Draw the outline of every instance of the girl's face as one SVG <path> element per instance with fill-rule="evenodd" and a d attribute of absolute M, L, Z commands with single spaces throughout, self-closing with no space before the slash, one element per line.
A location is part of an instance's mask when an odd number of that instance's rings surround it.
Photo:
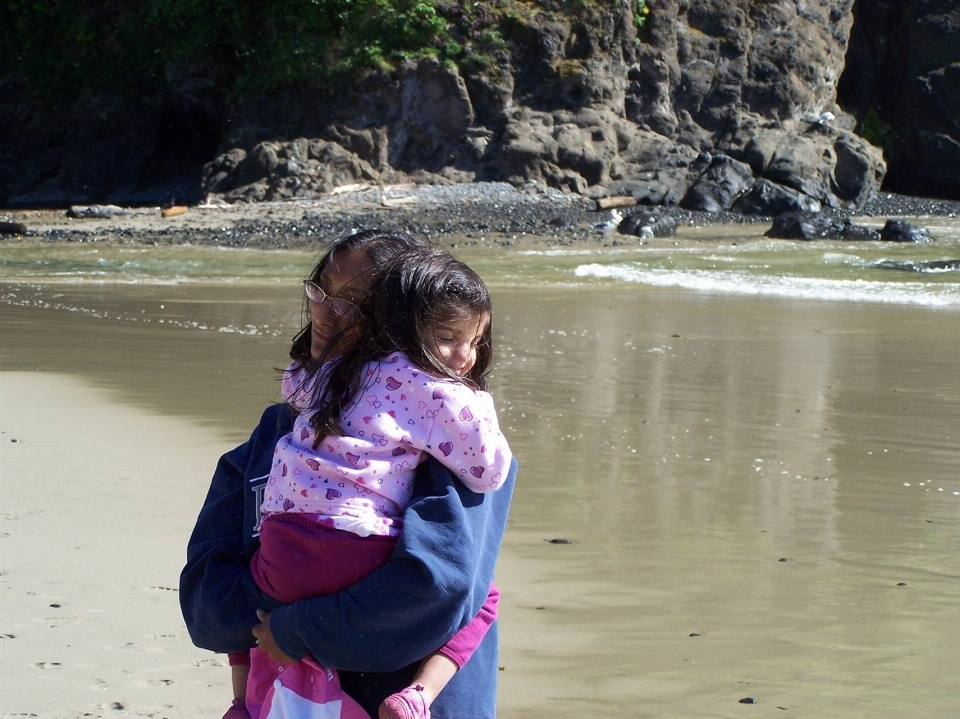
<path fill-rule="evenodd" d="M 490 321 L 489 313 L 484 313 L 479 317 L 452 319 L 431 323 L 428 328 L 428 336 L 431 342 L 431 350 L 441 363 L 460 376 L 466 376 L 476 363 L 478 345 L 482 340 Z"/>
<path fill-rule="evenodd" d="M 324 358 L 331 359 L 343 353 L 355 339 L 355 332 L 350 331 L 344 332 L 357 318 L 358 308 L 369 289 L 372 276 L 372 266 L 364 253 L 356 251 L 341 251 L 336 254 L 313 282 L 321 288 L 327 297 L 322 302 L 309 301 L 312 328 L 311 341 L 311 354 L 314 359 Z"/>

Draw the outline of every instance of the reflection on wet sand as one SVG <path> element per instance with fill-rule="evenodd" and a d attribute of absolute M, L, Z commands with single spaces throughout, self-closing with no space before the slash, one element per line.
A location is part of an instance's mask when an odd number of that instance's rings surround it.
<path fill-rule="evenodd" d="M 752 698 L 767 715 L 778 706 L 798 716 L 954 717 L 960 641 L 956 590 L 960 567 L 955 551 L 960 535 L 960 394 L 955 365 L 960 348 L 960 313 L 900 307 L 718 296 L 640 288 L 497 290 L 495 326 L 498 341 L 492 389 L 521 471 L 497 581 L 503 590 L 500 713 L 505 717 L 657 716 L 741 716 L 743 698 Z M 275 391 L 273 368 L 284 364 L 288 334 L 240 335 L 166 324 L 100 319 L 64 311 L 3 307 L 3 369 L 40 369 L 78 375 L 86 382 L 115 389 L 120 400 L 214 426 L 241 441 Z M 288 293 L 264 288 L 236 297 L 222 287 L 193 287 L 194 303 L 178 305 L 183 318 L 201 317 L 208 324 L 295 328 Z M 115 288 L 99 296 L 77 294 L 73 301 L 116 313 L 136 306 L 148 320 L 160 317 L 161 288 Z"/>
<path fill-rule="evenodd" d="M 728 716 L 737 712 L 740 697 L 811 713 L 887 716 L 908 710 L 904 697 L 922 685 L 931 715 L 949 716 L 953 682 L 936 657 L 959 658 L 957 608 L 949 601 L 959 565 L 949 547 L 957 537 L 960 406 L 952 363 L 960 346 L 960 317 L 948 314 L 832 303 L 765 301 L 649 291 L 626 294 L 579 291 L 553 294 L 500 293 L 497 324 L 504 336 L 494 389 L 523 466 L 501 580 L 518 602 L 505 608 L 504 641 L 515 664 L 505 666 L 503 703 L 524 717 L 548 708 L 553 715 Z M 918 642 L 931 651 L 926 662 L 916 655 Z M 511 669 L 538 682 L 511 681 Z M 570 546 L 546 543 L 554 536 L 572 540 Z"/>

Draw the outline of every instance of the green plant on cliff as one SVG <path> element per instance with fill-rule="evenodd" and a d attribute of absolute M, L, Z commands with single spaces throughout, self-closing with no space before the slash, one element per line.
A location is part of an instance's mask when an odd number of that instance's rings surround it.
<path fill-rule="evenodd" d="M 22 79 L 62 97 L 73 90 L 153 92 L 164 87 L 171 62 L 213 74 L 220 83 L 267 88 L 290 82 L 327 82 L 387 65 L 394 60 L 444 52 L 445 45 L 453 40 L 434 0 L 282 0 L 254 4 L 243 0 L 96 0 L 9 0 L 0 16 L 0 80 Z"/>
<path fill-rule="evenodd" d="M 261 3 L 240 0 L 8 0 L 0 6 L 0 87 L 22 87 L 51 106 L 63 108 L 85 94 L 121 95 L 149 100 L 193 83 L 192 87 L 216 87 L 229 97 L 296 84 L 333 88 L 376 70 L 389 70 L 404 59 L 430 57 L 476 70 L 491 65 L 499 53 L 511 50 L 520 38 L 508 38 L 510 19 L 521 18 L 532 27 L 547 14 L 558 19 L 607 11 L 617 0 L 273 0 Z M 637 24 L 645 18 L 646 0 L 637 0 Z"/>
<path fill-rule="evenodd" d="M 639 30 L 643 30 L 645 28 L 650 10 L 646 3 L 646 0 L 637 0 L 636 9 L 634 15 L 634 23 Z"/>

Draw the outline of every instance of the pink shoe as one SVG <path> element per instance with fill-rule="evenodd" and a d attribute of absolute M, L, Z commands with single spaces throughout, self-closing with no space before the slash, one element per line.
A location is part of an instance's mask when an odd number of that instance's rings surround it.
<path fill-rule="evenodd" d="M 241 699 L 234 699 L 231 706 L 223 716 L 223 719 L 251 719 L 245 704 Z"/>
<path fill-rule="evenodd" d="M 421 684 L 414 687 L 407 687 L 400 692 L 387 697 L 379 708 L 379 719 L 430 719 L 430 712 L 422 693 L 423 689 Z"/>

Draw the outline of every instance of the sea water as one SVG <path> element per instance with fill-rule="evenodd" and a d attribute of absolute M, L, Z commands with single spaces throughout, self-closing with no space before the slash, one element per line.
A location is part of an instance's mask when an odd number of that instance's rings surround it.
<path fill-rule="evenodd" d="M 766 225 L 736 225 L 681 228 L 676 237 L 651 240 L 641 246 L 629 240 L 619 244 L 598 232 L 597 242 L 555 249 L 513 250 L 500 247 L 478 248 L 463 240 L 454 252 L 469 261 L 492 286 L 541 286 L 638 285 L 682 288 L 704 293 L 893 303 L 940 307 L 960 306 L 960 270 L 956 264 L 944 270 L 929 266 L 933 263 L 960 259 L 960 219 L 928 218 L 924 223 L 937 239 L 927 244 L 775 240 L 763 236 Z M 11 244 L 4 245 L 0 254 L 0 279 L 68 283 L 144 283 L 151 284 L 208 282 L 277 284 L 301 278 L 317 253 L 302 251 L 255 250 L 183 245 L 171 247 L 91 244 Z"/>
<path fill-rule="evenodd" d="M 957 717 L 956 668 L 960 662 L 960 373 L 960 272 L 915 272 L 929 262 L 960 258 L 960 223 L 928 221 L 938 241 L 927 245 L 773 241 L 751 226 L 687 228 L 676 238 L 616 246 L 608 235 L 578 246 L 543 250 L 460 246 L 457 251 L 490 283 L 494 294 L 495 363 L 490 381 L 502 425 L 521 464 L 516 493 L 498 570 L 501 600 L 500 713 L 503 717 L 739 717 L 745 714 L 853 717 Z M 0 246 L 0 368 L 67 374 L 115 392 L 118 400 L 215 428 L 242 442 L 265 405 L 277 399 L 277 372 L 303 316 L 301 284 L 315 253 L 211 248 L 9 244 Z"/>

